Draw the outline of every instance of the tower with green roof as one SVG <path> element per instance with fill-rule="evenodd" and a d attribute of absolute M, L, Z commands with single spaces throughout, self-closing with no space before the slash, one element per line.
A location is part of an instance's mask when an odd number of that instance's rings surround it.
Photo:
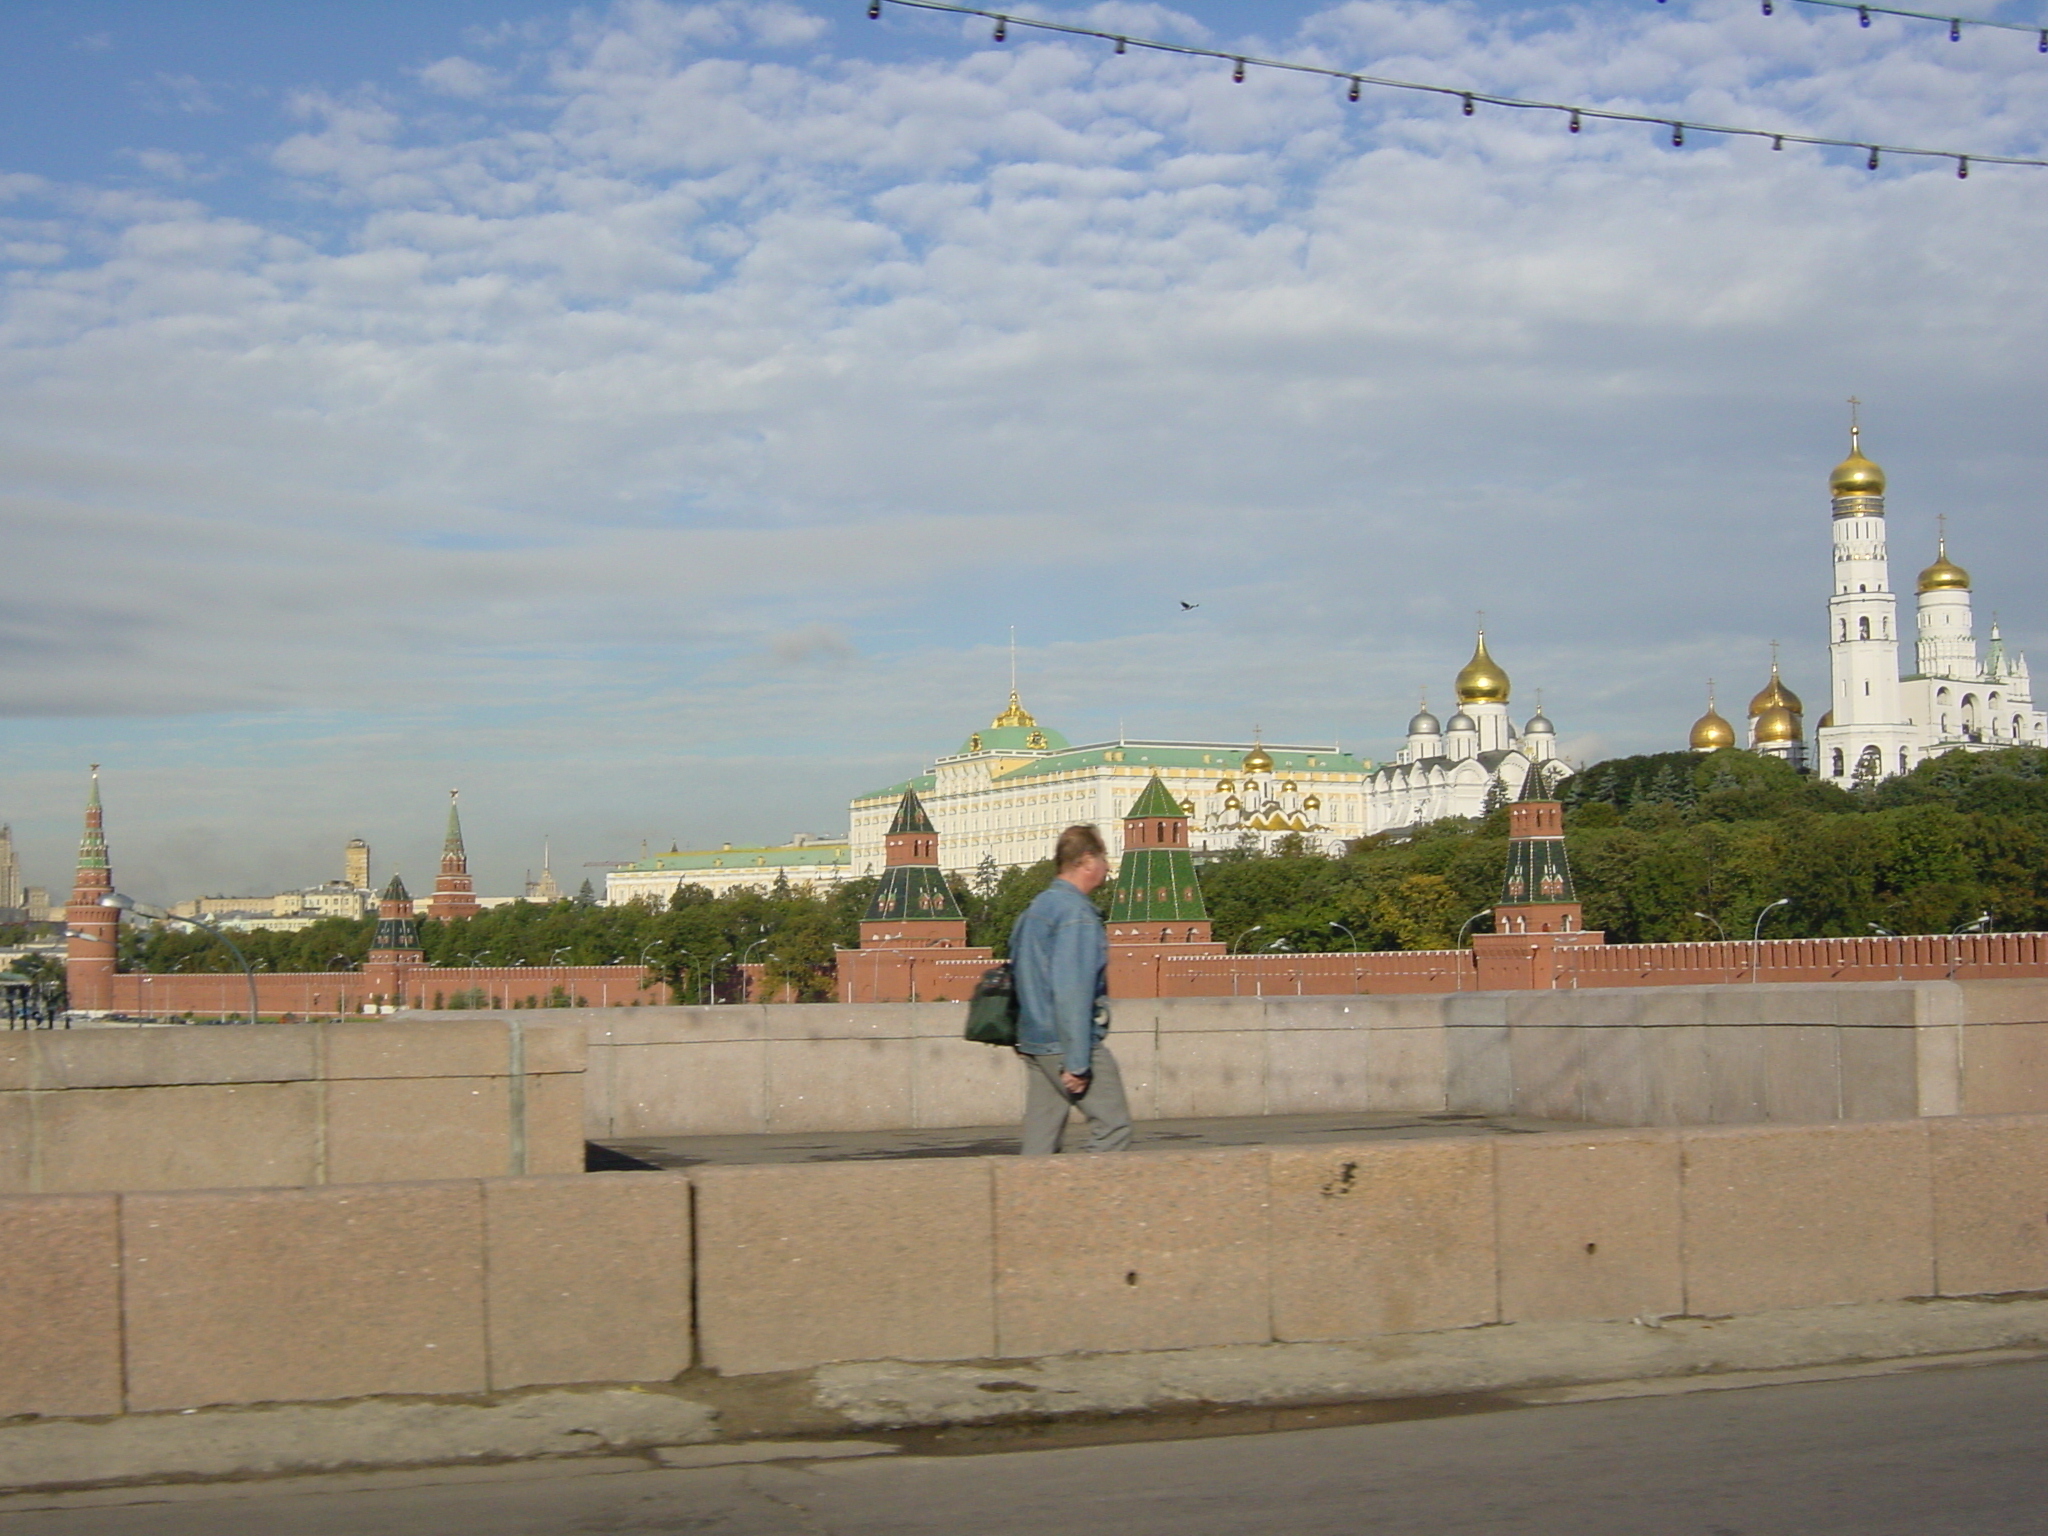
<path fill-rule="evenodd" d="M 1210 924 L 1188 841 L 1188 815 L 1155 772 L 1123 819 L 1123 851 L 1107 921 L 1112 944 L 1205 943 L 1210 940 Z"/>
<path fill-rule="evenodd" d="M 1568 863 L 1562 820 L 1562 807 L 1546 784 L 1540 763 L 1528 768 L 1519 798 L 1509 806 L 1509 853 L 1502 900 L 1495 910 L 1495 933 L 1499 935 L 1527 933 L 1570 933 L 1583 931 L 1583 918 Z"/>
<path fill-rule="evenodd" d="M 966 920 L 939 866 L 937 832 L 914 788 L 906 788 L 885 838 L 885 869 L 860 923 L 860 945 L 862 949 L 959 948 L 966 944 Z"/>

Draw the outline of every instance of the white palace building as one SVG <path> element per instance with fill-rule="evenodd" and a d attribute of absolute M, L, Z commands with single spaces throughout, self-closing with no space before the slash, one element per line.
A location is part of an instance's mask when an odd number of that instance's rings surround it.
<path fill-rule="evenodd" d="M 1330 747 L 1237 742 L 1112 741 L 1078 747 L 1027 712 L 1013 689 L 1006 709 L 920 776 L 852 799 L 849 866 L 855 876 L 881 870 L 886 830 L 906 788 L 915 789 L 937 831 L 942 868 L 962 872 L 1032 864 L 1048 856 L 1059 830 L 1078 821 L 1099 826 L 1117 860 L 1123 817 L 1156 773 L 1188 816 L 1193 849 L 1271 848 L 1285 837 L 1298 836 L 1312 849 L 1334 855 L 1350 840 L 1380 832 L 1399 832 L 1446 817 L 1473 817 L 1519 791 L 1532 763 L 1555 763 L 1560 780 L 1569 770 L 1555 756 L 1556 729 L 1540 710 L 1519 731 L 1508 716 L 1509 678 L 1488 653 L 1483 631 L 1455 686 L 1460 709 L 1445 723 L 1423 710 L 1410 723 L 1406 745 L 1393 762 L 1382 765 Z"/>

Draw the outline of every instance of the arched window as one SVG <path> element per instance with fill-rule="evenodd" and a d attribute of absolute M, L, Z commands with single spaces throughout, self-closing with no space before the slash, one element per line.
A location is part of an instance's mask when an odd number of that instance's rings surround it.
<path fill-rule="evenodd" d="M 1907 773 L 1910 767 L 1908 749 L 1901 746 L 1898 755 L 1898 771 L 1902 774 Z"/>
<path fill-rule="evenodd" d="M 1858 620 L 1859 639 L 1868 640 L 1871 636 L 1870 622 L 1868 616 L 1863 616 Z"/>
<path fill-rule="evenodd" d="M 1844 774 L 1844 752 L 1838 748 L 1832 751 L 1832 776 L 1838 778 Z"/>

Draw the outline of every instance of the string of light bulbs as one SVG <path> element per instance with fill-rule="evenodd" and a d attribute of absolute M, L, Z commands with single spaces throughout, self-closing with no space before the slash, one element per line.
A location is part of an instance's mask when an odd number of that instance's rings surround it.
<path fill-rule="evenodd" d="M 1358 102 L 1365 87 L 1407 91 L 1459 99 L 1464 116 L 1474 116 L 1479 105 L 1558 114 L 1566 118 L 1568 131 L 1578 133 L 1586 119 L 1669 128 L 1672 147 L 1683 147 L 1687 133 L 1770 140 L 1773 151 L 1794 144 L 1865 151 L 1867 169 L 1878 170 L 1883 155 L 1953 161 L 1958 178 L 1967 178 L 1972 163 L 2048 168 L 2048 160 L 1935 149 L 1705 122 L 1651 114 L 1516 97 L 1458 87 L 1379 76 L 1298 61 L 1272 59 L 1011 14 L 938 0 L 868 0 L 867 17 L 879 20 L 885 6 L 982 18 L 993 23 L 992 40 L 1005 42 L 1012 27 L 1090 38 L 1112 44 L 1119 55 L 1135 49 L 1217 60 L 1232 66 L 1232 79 L 1241 84 L 1251 68 L 1325 77 L 1346 84 L 1348 100 Z"/>
<path fill-rule="evenodd" d="M 1858 0 L 1797 0 L 1798 3 L 1858 12 L 1861 27 L 1869 28 L 1873 15 L 1887 15 L 1947 24 L 1950 42 L 1960 42 L 1963 27 L 1989 28 L 2038 35 L 2037 51 L 2048 55 L 2048 27 L 1983 18 L 1948 15 L 1863 3 Z M 1775 10 L 1775 0 L 1760 0 L 1762 15 L 1771 16 Z"/>

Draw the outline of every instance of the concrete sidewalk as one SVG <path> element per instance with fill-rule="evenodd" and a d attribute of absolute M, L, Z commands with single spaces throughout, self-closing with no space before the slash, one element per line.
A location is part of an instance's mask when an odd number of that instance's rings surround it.
<path fill-rule="evenodd" d="M 867 1161 L 1016 1154 L 1019 1145 L 1016 1124 L 954 1128 L 620 1139 L 601 1143 L 601 1151 L 620 1159 L 603 1166 L 678 1169 L 708 1165 Z M 1134 1146 L 1140 1150 L 1184 1150 L 1262 1145 L 1345 1144 L 1371 1140 L 1585 1131 L 1600 1128 L 1587 1122 L 1457 1113 L 1347 1112 L 1340 1113 L 1139 1121 Z M 1068 1140 L 1070 1152 L 1086 1138 L 1071 1131 Z"/>
<path fill-rule="evenodd" d="M 1467 1412 L 1565 1400 L 1626 1396 L 2048 1356 L 2048 1296 L 2030 1296 L 1825 1307 L 1732 1318 L 1644 1318 L 1626 1322 L 1523 1323 L 1334 1343 L 1222 1347 L 1146 1354 L 938 1364 L 889 1361 L 828 1365 L 809 1372 L 729 1378 L 693 1371 L 672 1384 L 529 1390 L 474 1398 L 391 1399 L 195 1410 L 91 1420 L 16 1420 L 0 1426 L 1 1512 L 123 1498 L 122 1487 L 411 1468 L 413 1477 L 471 1478 L 492 1464 L 551 1461 L 567 1475 L 583 1471 L 879 1454 L 898 1449 L 989 1449 L 991 1434 L 1022 1446 L 1058 1434 L 1121 1438 L 1288 1427 L 1278 1410 L 1343 1411 L 1342 1405 L 1376 1405 L 1397 1417 Z"/>

